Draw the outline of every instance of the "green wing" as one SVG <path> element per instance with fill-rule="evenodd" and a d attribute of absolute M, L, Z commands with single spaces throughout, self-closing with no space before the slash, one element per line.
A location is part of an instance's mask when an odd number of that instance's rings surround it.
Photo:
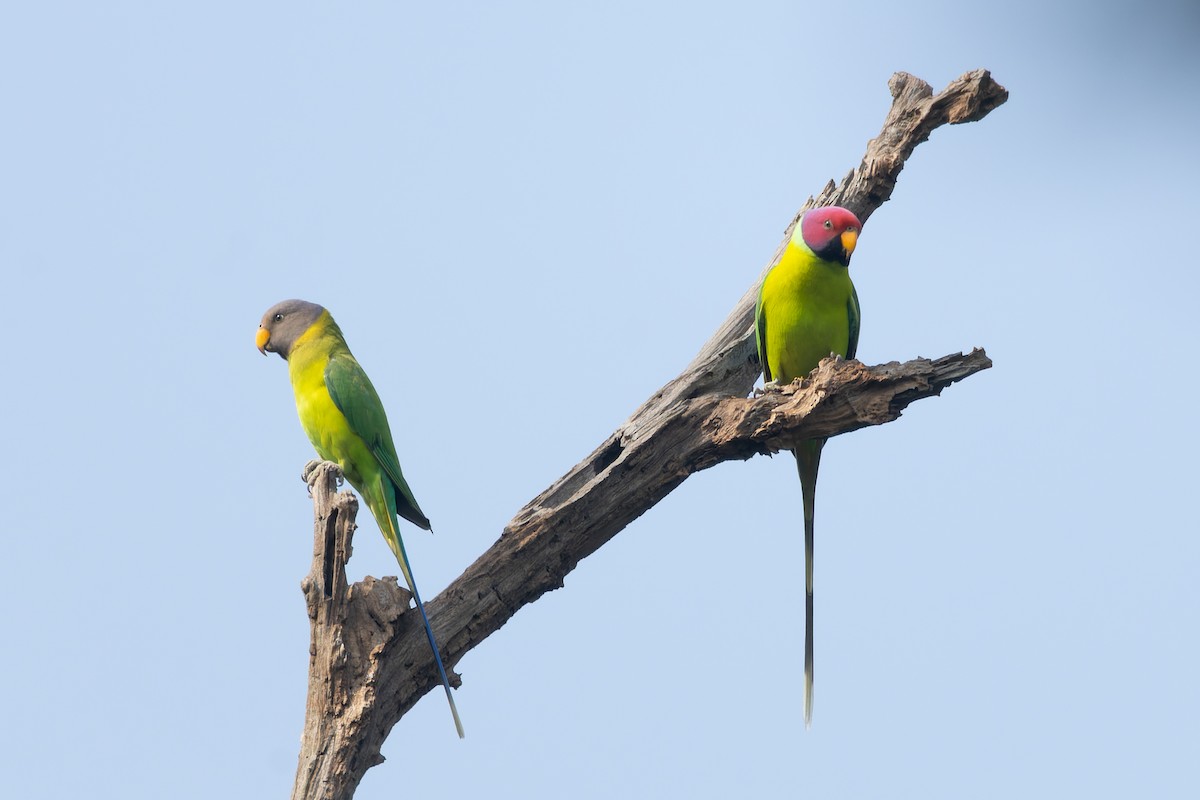
<path fill-rule="evenodd" d="M 770 368 L 767 358 L 766 333 L 766 327 L 767 323 L 762 296 L 763 289 L 761 285 L 755 311 L 755 319 L 757 350 L 765 382 L 769 383 L 772 379 Z M 763 287 L 766 282 L 764 276 Z"/>
<path fill-rule="evenodd" d="M 859 339 L 861 316 L 859 301 L 856 290 L 852 285 L 852 293 L 847 305 L 849 324 L 849 334 L 846 358 L 851 359 L 855 358 Z"/>
<path fill-rule="evenodd" d="M 354 357 L 347 352 L 332 355 L 324 373 L 325 384 L 334 403 L 346 418 L 353 432 L 366 443 L 394 487 L 396 512 L 415 525 L 427 530 L 431 528 L 430 522 L 420 509 L 412 492 L 403 477 L 382 402 L 365 372 Z"/>

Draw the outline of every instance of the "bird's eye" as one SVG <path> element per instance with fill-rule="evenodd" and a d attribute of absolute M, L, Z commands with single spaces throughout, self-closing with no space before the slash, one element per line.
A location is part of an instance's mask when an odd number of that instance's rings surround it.
<path fill-rule="evenodd" d="M 283 319 L 283 314 L 279 313 L 277 313 L 274 317 L 274 321 L 277 322 L 281 322 Z"/>
<path fill-rule="evenodd" d="M 826 219 L 823 224 L 824 228 L 827 229 L 831 229 L 833 228 L 833 224 L 831 220 L 830 219 Z"/>

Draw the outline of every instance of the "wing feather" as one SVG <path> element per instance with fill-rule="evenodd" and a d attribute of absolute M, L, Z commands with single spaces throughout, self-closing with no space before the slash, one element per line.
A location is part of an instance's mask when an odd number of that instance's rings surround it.
<path fill-rule="evenodd" d="M 325 371 L 325 384 L 334 403 L 346 418 L 351 430 L 365 442 L 394 486 L 396 510 L 398 514 L 423 529 L 430 529 L 430 522 L 420 509 L 414 496 L 403 476 L 383 405 L 368 376 L 353 356 L 347 352 L 331 356 Z"/>
<path fill-rule="evenodd" d="M 763 299 L 763 288 L 767 282 L 764 277 L 763 285 L 760 289 L 756 306 L 755 319 L 757 350 L 765 382 L 769 383 L 772 379 L 770 367 L 767 355 L 767 322 Z"/>
<path fill-rule="evenodd" d="M 847 305 L 849 324 L 849 333 L 846 359 L 854 359 L 856 355 L 860 331 L 861 313 L 857 291 L 851 284 L 851 295 Z"/>

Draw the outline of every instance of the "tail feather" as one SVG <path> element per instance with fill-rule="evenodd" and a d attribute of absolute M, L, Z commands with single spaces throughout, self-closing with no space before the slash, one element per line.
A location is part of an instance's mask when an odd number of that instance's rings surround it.
<path fill-rule="evenodd" d="M 821 453 L 825 439 L 802 442 L 794 451 L 802 489 L 805 549 L 805 644 L 804 667 L 804 719 L 806 728 L 811 727 L 813 703 L 813 568 L 815 493 Z"/>
<path fill-rule="evenodd" d="M 417 608 L 420 612 L 426 635 L 437 665 L 459 738 L 465 738 L 464 729 L 456 707 L 451 688 L 429 620 L 411 572 L 402 540 L 397 532 L 395 538 L 396 545 L 393 550 L 396 555 L 407 583 L 413 594 Z"/>
<path fill-rule="evenodd" d="M 402 539 L 396 527 L 396 517 L 385 502 L 386 519 L 380 519 L 378 514 L 375 515 L 382 531 L 398 562 L 404 578 L 413 595 L 417 608 L 420 613 L 428 641 L 434 657 L 450 708 L 459 738 L 465 738 L 465 732 L 458 713 L 446 671 L 423 603 L 413 577 Z M 373 512 L 375 505 L 369 503 Z"/>

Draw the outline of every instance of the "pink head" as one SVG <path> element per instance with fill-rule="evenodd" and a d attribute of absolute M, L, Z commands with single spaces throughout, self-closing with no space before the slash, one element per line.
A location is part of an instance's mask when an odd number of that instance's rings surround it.
<path fill-rule="evenodd" d="M 862 225 L 854 213 L 844 208 L 836 206 L 825 206 L 809 210 L 802 217 L 798 227 L 804 242 L 819 258 L 840 263 L 847 267 L 856 245 L 857 237 Z"/>

